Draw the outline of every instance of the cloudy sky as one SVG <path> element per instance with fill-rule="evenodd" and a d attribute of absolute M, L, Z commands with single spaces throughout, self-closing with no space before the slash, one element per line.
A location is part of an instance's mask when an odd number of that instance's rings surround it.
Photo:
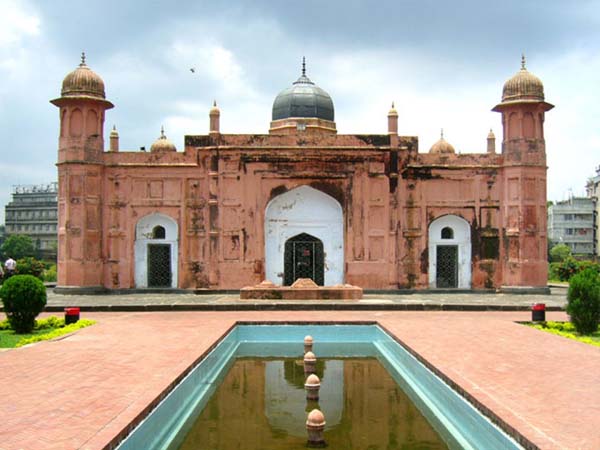
<path fill-rule="evenodd" d="M 274 96 L 298 77 L 302 55 L 307 57 L 307 75 L 333 97 L 339 133 L 386 133 L 386 115 L 393 100 L 399 113 L 399 134 L 419 136 L 420 151 L 425 152 L 438 138 L 442 127 L 447 140 L 463 153 L 485 151 L 487 132 L 492 128 L 501 142 L 500 115 L 489 110 L 500 101 L 502 84 L 519 70 L 522 51 L 527 55 L 527 68 L 544 81 L 546 100 L 557 107 L 545 116 L 548 159 L 548 199 L 557 200 L 584 193 L 585 182 L 600 164 L 600 1 L 526 0 L 481 1 L 381 0 L 377 2 L 345 0 L 287 2 L 281 1 L 142 1 L 0 0 L 0 129 L 4 142 L 0 151 L 0 224 L 4 222 L 4 209 L 13 185 L 55 181 L 59 111 L 48 101 L 59 96 L 62 78 L 79 64 L 81 50 L 86 52 L 88 65 L 105 80 L 107 98 L 116 105 L 106 116 L 105 138 L 114 123 L 120 134 L 122 150 L 150 146 L 164 125 L 167 136 L 182 150 L 184 135 L 208 133 L 208 111 L 214 98 L 221 108 L 221 131 L 227 133 L 267 133 Z"/>

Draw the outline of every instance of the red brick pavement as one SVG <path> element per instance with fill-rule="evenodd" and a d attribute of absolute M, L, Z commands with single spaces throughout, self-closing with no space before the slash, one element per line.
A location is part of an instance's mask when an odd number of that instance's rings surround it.
<path fill-rule="evenodd" d="M 233 312 L 89 313 L 84 316 L 98 320 L 98 324 L 62 339 L 0 353 L 0 450 L 102 449 L 132 421 L 225 332 L 237 320 L 266 320 L 323 321 L 376 320 L 478 401 L 542 449 L 600 449 L 600 349 L 528 328 L 513 322 L 528 319 L 529 313 L 401 312 L 352 312 L 282 312 Z M 548 313 L 548 319 L 565 319 L 564 313 Z"/>

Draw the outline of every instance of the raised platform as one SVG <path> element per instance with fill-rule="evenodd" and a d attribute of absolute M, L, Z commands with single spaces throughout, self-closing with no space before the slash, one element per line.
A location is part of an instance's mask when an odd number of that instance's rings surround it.
<path fill-rule="evenodd" d="M 273 300 L 277 299 L 288 300 L 358 300 L 363 298 L 363 289 L 359 287 L 347 284 L 330 286 L 318 286 L 312 279 L 304 278 L 299 278 L 290 286 L 279 286 L 269 281 L 264 281 L 256 286 L 245 287 L 240 290 L 240 299 L 268 299 Z"/>

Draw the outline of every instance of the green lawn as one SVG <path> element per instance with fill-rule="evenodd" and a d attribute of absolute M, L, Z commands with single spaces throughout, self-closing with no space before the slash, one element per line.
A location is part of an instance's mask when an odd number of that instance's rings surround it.
<path fill-rule="evenodd" d="M 35 330 L 29 334 L 17 334 L 12 330 L 0 330 L 0 348 L 12 348 L 16 347 L 17 343 L 23 339 L 27 339 L 33 336 L 42 336 L 53 331 L 53 329 L 45 329 L 41 330 Z"/>
<path fill-rule="evenodd" d="M 52 339 L 73 332 L 77 330 L 94 324 L 95 321 L 83 319 L 73 324 L 65 325 L 64 320 L 53 316 L 48 317 L 48 318 L 37 320 L 36 325 L 32 333 L 26 334 L 17 334 L 10 328 L 7 320 L 0 321 L 0 348 L 13 348 L 40 341 Z"/>
<path fill-rule="evenodd" d="M 550 322 L 536 323 L 527 323 L 527 325 L 540 330 L 589 344 L 589 345 L 600 346 L 600 330 L 598 330 L 591 335 L 584 336 L 577 333 L 574 326 L 569 322 L 556 322 L 548 321 Z"/>

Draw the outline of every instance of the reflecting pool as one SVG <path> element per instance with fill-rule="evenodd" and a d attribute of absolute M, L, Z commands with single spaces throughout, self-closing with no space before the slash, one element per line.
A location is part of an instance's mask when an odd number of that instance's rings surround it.
<path fill-rule="evenodd" d="M 321 381 L 319 401 L 307 401 L 304 387 L 305 377 L 302 360 L 292 358 L 238 358 L 191 427 L 181 446 L 181 450 L 215 449 L 226 450 L 240 449 L 249 450 L 306 449 L 307 435 L 305 423 L 308 411 L 318 407 L 324 414 L 326 419 L 325 438 L 329 449 L 368 450 L 401 449 L 444 449 L 448 448 L 419 410 L 376 358 L 319 359 L 316 372 Z"/>

